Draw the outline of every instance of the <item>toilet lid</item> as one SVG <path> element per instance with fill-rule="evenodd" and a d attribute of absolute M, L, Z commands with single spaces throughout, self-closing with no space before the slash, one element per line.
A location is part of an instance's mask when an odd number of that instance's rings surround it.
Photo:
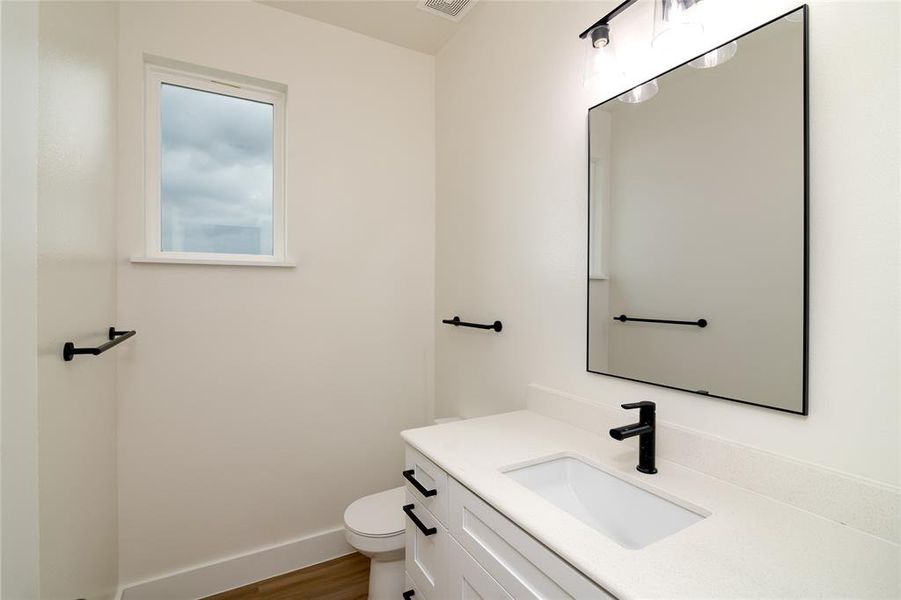
<path fill-rule="evenodd" d="M 371 537 L 386 537 L 399 534 L 405 530 L 404 514 L 402 508 L 405 498 L 405 488 L 401 486 L 393 489 L 366 496 L 355 501 L 346 510 L 344 516 L 345 526 L 359 535 Z"/>

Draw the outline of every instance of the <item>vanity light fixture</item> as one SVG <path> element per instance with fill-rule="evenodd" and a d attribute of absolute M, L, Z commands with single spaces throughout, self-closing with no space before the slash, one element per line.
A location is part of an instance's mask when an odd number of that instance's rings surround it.
<path fill-rule="evenodd" d="M 687 63 L 692 67 L 699 69 L 713 68 L 731 60 L 735 55 L 737 51 L 737 41 L 732 41 L 709 52 L 700 57 Z"/>
<path fill-rule="evenodd" d="M 688 10 L 703 0 L 654 0 L 655 4 L 654 13 L 654 32 L 652 46 L 669 45 L 672 38 L 683 38 L 687 34 L 694 34 L 703 32 L 703 27 L 696 9 Z M 580 39 L 589 38 L 594 49 L 601 49 L 607 46 L 611 40 L 611 20 L 633 5 L 638 0 L 624 0 L 611 11 L 578 35 Z"/>
<path fill-rule="evenodd" d="M 703 0 L 654 0 L 654 35 L 652 43 L 655 47 L 673 48 L 688 36 L 692 36 L 704 31 L 696 10 L 688 10 Z M 625 0 L 579 35 L 579 39 L 589 39 L 591 44 L 586 53 L 584 82 L 587 88 L 600 74 L 604 60 L 616 59 L 609 48 L 612 38 L 611 20 L 633 5 L 638 0 Z M 658 91 L 658 85 L 655 79 L 627 91 L 618 97 L 623 103 L 638 103 L 651 99 Z M 731 55 L 716 61 L 711 58 L 712 66 L 723 63 L 734 55 L 734 47 Z"/>
<path fill-rule="evenodd" d="M 590 89 L 601 76 L 608 77 L 612 74 L 621 73 L 621 69 L 618 68 L 614 48 L 610 46 L 611 38 L 611 20 L 638 0 L 625 0 L 579 35 L 579 39 L 588 39 L 591 44 L 586 46 L 585 55 L 584 84 Z"/>
<path fill-rule="evenodd" d="M 656 95 L 659 90 L 657 80 L 654 79 L 635 87 L 619 96 L 618 99 L 622 102 L 630 104 L 635 104 L 647 101 Z"/>

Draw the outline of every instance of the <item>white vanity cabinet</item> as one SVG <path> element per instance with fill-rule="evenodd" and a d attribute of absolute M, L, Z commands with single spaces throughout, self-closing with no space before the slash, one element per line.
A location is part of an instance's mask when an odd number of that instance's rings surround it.
<path fill-rule="evenodd" d="M 406 456 L 406 564 L 408 591 L 405 597 L 412 600 L 543 599 L 587 598 L 605 599 L 613 597 L 540 543 L 413 448 L 407 447 Z"/>
<path fill-rule="evenodd" d="M 406 516 L 405 551 L 405 567 L 407 575 L 414 583 L 417 593 L 417 598 L 440 598 L 447 568 L 447 558 L 449 533 L 431 512 L 419 503 L 408 489 L 406 493 L 406 501 L 403 508 Z"/>
<path fill-rule="evenodd" d="M 448 554 L 447 589 L 446 598 L 465 600 L 488 599 L 501 600 L 513 600 L 513 596 L 509 593 L 477 563 L 475 559 L 469 554 L 451 537 L 448 541 L 449 550 Z"/>

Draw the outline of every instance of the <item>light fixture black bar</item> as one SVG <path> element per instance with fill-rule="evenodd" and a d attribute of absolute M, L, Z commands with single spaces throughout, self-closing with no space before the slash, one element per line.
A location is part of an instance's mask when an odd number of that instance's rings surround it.
<path fill-rule="evenodd" d="M 491 330 L 498 332 L 502 331 L 503 326 L 500 321 L 496 321 L 492 324 L 482 324 L 466 322 L 461 321 L 458 316 L 455 316 L 451 319 L 443 319 L 441 323 L 457 326 L 467 327 L 480 329 Z"/>
<path fill-rule="evenodd" d="M 659 323 L 685 325 L 696 326 L 702 328 L 706 327 L 708 325 L 708 321 L 702 318 L 695 321 L 671 320 L 628 317 L 627 315 L 623 314 L 613 318 L 613 319 L 624 323 L 628 321 L 640 322 Z"/>
<path fill-rule="evenodd" d="M 628 8 L 638 0 L 625 0 L 599 20 L 584 31 L 579 36 L 580 39 L 584 39 L 591 31 L 599 26 L 607 24 L 616 16 Z"/>
<path fill-rule="evenodd" d="M 108 331 L 108 342 L 97 347 L 76 348 L 73 342 L 65 342 L 63 350 L 63 355 L 64 361 L 72 361 L 75 355 L 99 355 L 113 347 L 136 335 L 136 331 L 118 331 L 114 327 L 110 327 Z"/>

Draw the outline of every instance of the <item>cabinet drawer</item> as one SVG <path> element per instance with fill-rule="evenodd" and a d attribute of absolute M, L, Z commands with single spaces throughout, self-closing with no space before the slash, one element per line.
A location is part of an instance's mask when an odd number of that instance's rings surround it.
<path fill-rule="evenodd" d="M 448 574 L 446 599 L 451 600 L 513 600 L 512 596 L 493 578 L 454 540 L 450 539 L 448 545 Z"/>
<path fill-rule="evenodd" d="M 406 446 L 404 474 L 407 489 L 413 496 L 418 505 L 423 505 L 446 527 L 447 521 L 448 493 L 447 495 L 448 476 L 444 471 L 412 447 Z M 418 488 L 420 487 L 429 492 L 436 492 L 427 496 Z"/>
<path fill-rule="evenodd" d="M 459 483 L 451 478 L 449 482 L 449 531 L 465 550 L 502 586 L 517 600 L 536 599 L 592 598 L 609 599 L 613 597 Z"/>
<path fill-rule="evenodd" d="M 408 572 L 405 575 L 405 582 L 404 591 L 402 595 L 402 600 L 427 600 L 425 595 L 415 583 Z"/>
<path fill-rule="evenodd" d="M 418 498 L 408 490 L 404 507 L 406 521 L 405 542 L 405 568 L 413 583 L 417 592 L 428 598 L 440 599 L 445 578 L 447 564 L 446 549 L 449 534 L 432 513 L 421 505 Z"/>

